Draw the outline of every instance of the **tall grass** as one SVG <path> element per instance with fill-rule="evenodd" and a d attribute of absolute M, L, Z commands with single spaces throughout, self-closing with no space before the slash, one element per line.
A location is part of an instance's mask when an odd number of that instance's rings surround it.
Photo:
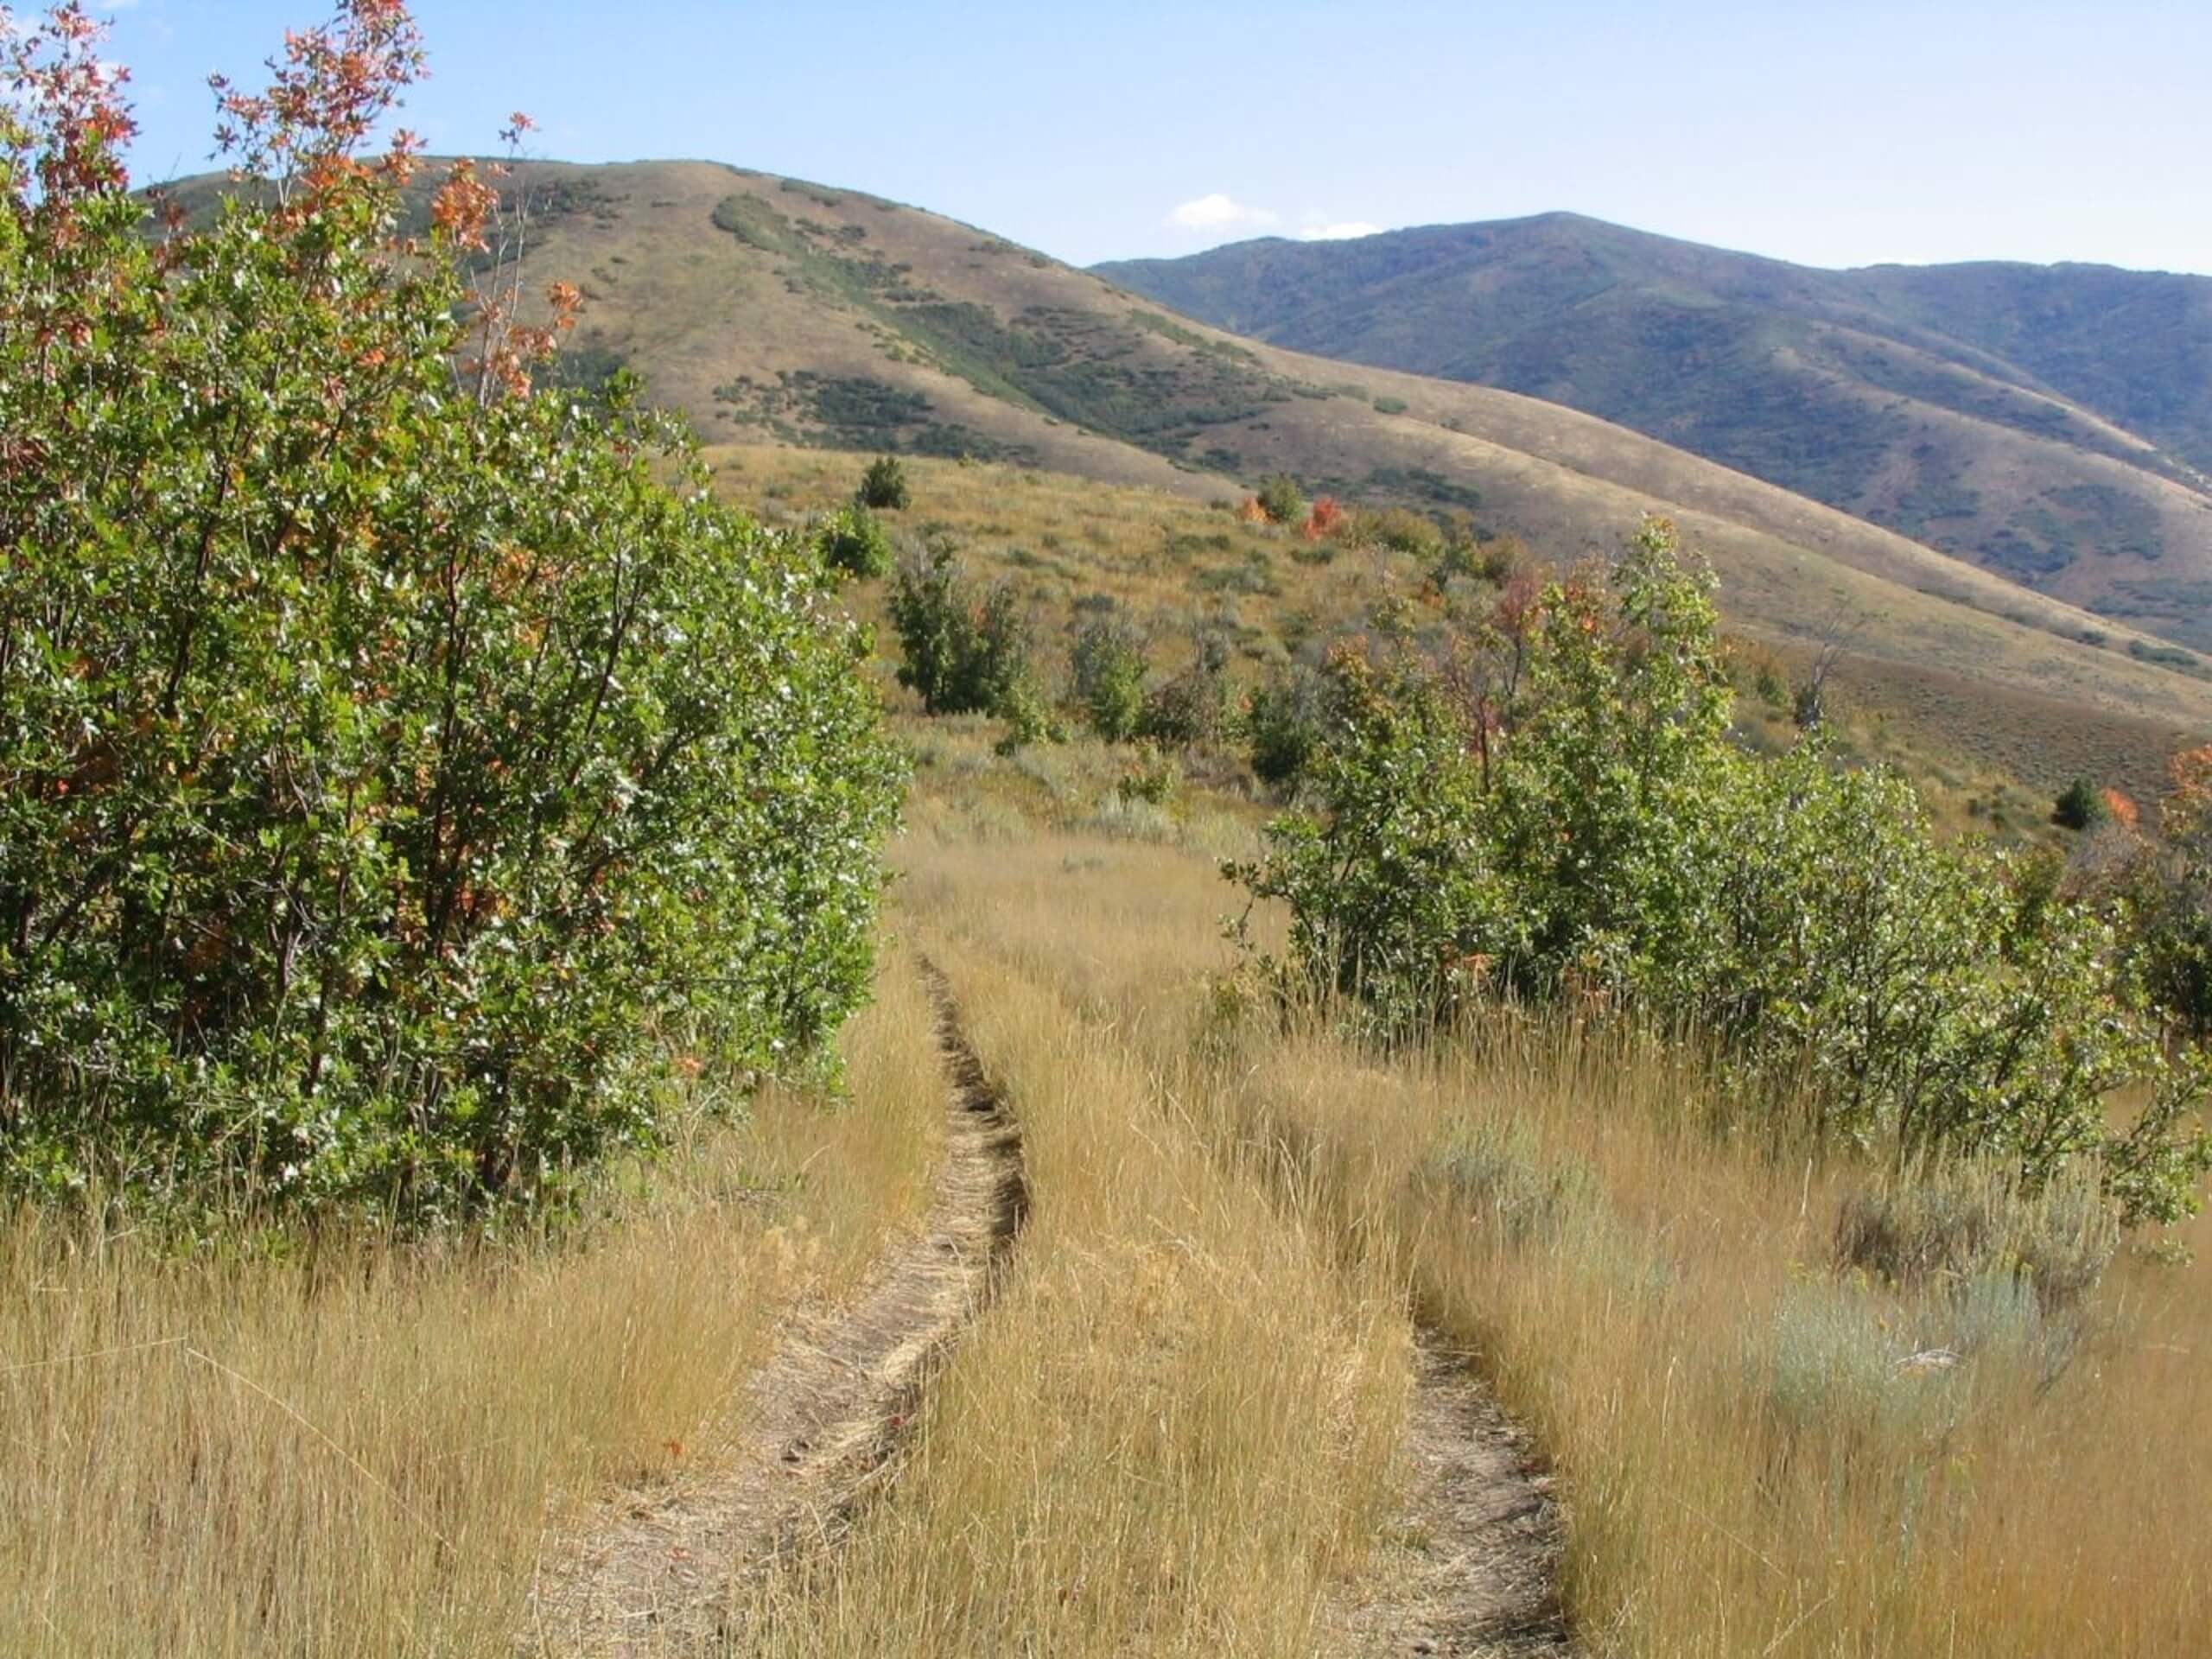
<path fill-rule="evenodd" d="M 1212 1159 L 1182 1102 L 1178 1071 L 1154 1066 L 1096 993 L 1128 976 L 1172 982 L 1213 942 L 1159 926 L 1141 890 L 1105 880 L 1077 884 L 1082 910 L 1045 970 L 1001 945 L 1002 887 L 968 881 L 959 861 L 924 864 L 907 885 L 910 902 L 928 912 L 930 947 L 960 994 L 977 1052 L 1015 1103 L 1023 1126 L 1032 1207 L 1011 1281 L 933 1388 L 917 1450 L 831 1569 L 769 1586 L 744 1609 L 748 1650 L 779 1655 L 1309 1655 L 1316 1651 L 1333 1590 L 1355 1568 L 1389 1507 L 1410 1378 L 1410 1332 L 1386 1262 L 1347 1263 L 1305 1204 L 1281 1201 L 1253 1173 Z M 1042 844 L 1020 859 L 1033 903 L 1048 905 L 1056 883 Z"/>
<path fill-rule="evenodd" d="M 1184 1133 L 1234 1167 L 1266 1172 L 1305 1231 L 1331 1236 L 1363 1297 L 1408 1298 L 1478 1363 L 1559 1465 L 1569 1506 L 1568 1604 L 1591 1649 L 1614 1654 L 2198 1654 L 2212 1621 L 2212 1266 L 2171 1267 L 2127 1249 L 2093 1283 L 2113 1244 L 2068 1192 L 2024 1209 L 1978 1177 L 1924 1203 L 1892 1193 L 1852 1160 L 1781 1154 L 1755 1133 L 1719 1140 L 1697 1101 L 1713 1084 L 1689 1056 L 1630 1033 L 1538 1018 L 1399 1056 L 1362 1051 L 1317 1024 L 1286 1029 L 1233 996 L 1205 995 L 1224 959 L 1213 925 L 1228 895 L 1199 861 L 1175 849 L 1045 837 L 1028 846 L 930 849 L 909 887 L 984 956 L 1058 994 L 1176 1084 Z M 1852 1243 L 1873 1213 L 1924 1243 L 1978 1204 L 1994 1217 L 1927 1272 Z"/>
<path fill-rule="evenodd" d="M 742 1383 L 797 1303 L 850 1288 L 891 1230 L 917 1219 L 926 1199 L 944 1100 L 925 997 L 909 963 L 892 958 L 877 1002 L 848 1029 L 843 1052 L 856 1110 L 793 1092 L 770 1096 L 741 1123 L 699 1128 L 693 1143 L 602 1192 L 598 1214 L 560 1236 L 423 1249 L 366 1232 L 316 1238 L 287 1232 L 184 1255 L 135 1235 L 25 1211 L 0 1220 L 0 1649 L 10 1655 L 507 1654 L 541 1550 L 570 1522 L 573 1506 L 613 1485 L 650 1484 L 682 1462 L 713 1459 L 741 1430 Z"/>
<path fill-rule="evenodd" d="M 1839 1267 L 1832 1243 L 1855 1175 L 1716 1147 L 1665 1109 L 1685 1082 L 1662 1053 L 1581 1033 L 1541 1027 L 1523 1044 L 1379 1069 L 1323 1035 L 1268 1039 L 1217 1099 L 1234 1134 L 1295 1135 L 1337 1192 L 1342 1225 L 1407 1239 L 1417 1295 L 1436 1320 L 1483 1354 L 1502 1395 L 1559 1459 L 1570 1491 L 1569 1600 L 1595 1647 L 1624 1653 L 2066 1653 L 2094 1637 L 2120 1652 L 2191 1653 L 2212 1623 L 2202 1541 L 2212 1520 L 2212 1415 L 2204 1394 L 2212 1323 L 2168 1273 L 2133 1262 L 2082 1304 L 2045 1300 L 2006 1266 L 1909 1290 Z M 1505 1198 L 1440 1176 L 1468 1136 L 1510 1136 L 1527 1162 Z M 1578 1195 L 1541 1230 L 1510 1224 L 1518 1193 Z"/>
<path fill-rule="evenodd" d="M 950 976 L 977 1049 L 1021 1115 L 1033 1208 L 1002 1293 L 947 1361 L 900 1464 L 835 1555 L 740 1591 L 741 1649 L 776 1656 L 1334 1652 L 1337 1611 L 1393 1519 L 1418 1317 L 1475 1359 L 1558 1466 L 1569 1513 L 1567 1597 L 1584 1645 L 1602 1655 L 2196 1654 L 2212 1621 L 2212 1270 L 2121 1248 L 2064 1192 L 2026 1210 L 1979 1176 L 1942 1192 L 1892 1190 L 1847 1159 L 1808 1159 L 1695 1109 L 1714 1085 L 1690 1056 L 1631 1033 L 1534 1018 L 1396 1055 L 1367 1051 L 1236 994 L 1219 923 L 1237 901 L 1188 833 L 1160 843 L 1034 828 L 1077 818 L 1090 772 L 1051 784 L 982 760 L 995 822 L 925 798 L 901 854 L 903 920 Z M 407 1252 L 376 1237 L 278 1237 L 189 1256 L 25 1212 L 0 1228 L 0 1653 L 509 1653 L 537 1561 L 592 1503 L 733 1445 L 748 1376 L 799 1302 L 840 1294 L 925 1204 L 944 1089 L 920 985 L 894 955 L 878 1004 L 849 1032 L 849 1108 L 783 1096 L 610 1192 L 591 1224 L 556 1237 Z"/>

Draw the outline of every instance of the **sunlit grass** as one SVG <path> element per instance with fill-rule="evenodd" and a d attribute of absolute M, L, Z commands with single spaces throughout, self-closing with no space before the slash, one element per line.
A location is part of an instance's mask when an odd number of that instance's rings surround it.
<path fill-rule="evenodd" d="M 1183 1128 L 1236 1168 L 1266 1172 L 1306 1229 L 1333 1236 L 1345 1262 L 1400 1264 L 1400 1294 L 1469 1350 L 1563 1473 L 1570 1522 L 1567 1593 L 1583 1638 L 1597 1652 L 1647 1655 L 2196 1653 L 2212 1621 L 2212 1583 L 2202 1541 L 2212 1534 L 2212 1267 L 2153 1259 L 2208 1239 L 2203 1225 L 2124 1250 L 2093 1290 L 2014 1276 L 2015 1248 L 1973 1268 L 1898 1285 L 1841 1258 L 1839 1219 L 1882 1180 L 1848 1159 L 1783 1153 L 1756 1134 L 1718 1142 L 1693 1103 L 1713 1085 L 1687 1056 L 1635 1036 L 1541 1018 L 1397 1057 L 1349 1046 L 1322 1025 L 1278 1026 L 1246 999 L 1206 989 L 1230 961 L 1214 925 L 1235 895 L 1187 851 L 1050 835 L 982 848 L 941 843 L 912 858 L 911 899 L 1007 973 L 1046 986 L 1178 1082 Z M 2022 1224 L 2065 1243 L 2064 1194 Z"/>
<path fill-rule="evenodd" d="M 853 1106 L 772 1093 L 734 1126 L 699 1125 L 688 1146 L 607 1184 L 582 1224 L 556 1237 L 429 1246 L 365 1233 L 319 1238 L 287 1232 L 181 1255 L 138 1236 L 26 1211 L 0 1223 L 0 1653 L 31 1655 L 507 1654 L 540 1556 L 589 1499 L 720 1456 L 742 1431 L 743 1383 L 799 1302 L 847 1292 L 893 1230 L 914 1222 L 925 1202 L 944 1099 L 925 997 L 905 957 L 893 957 L 876 1003 L 850 1027 L 843 1045 Z"/>
<path fill-rule="evenodd" d="M 1086 830 L 1119 762 L 1092 745 L 1006 759 L 982 722 L 935 725 L 899 862 L 895 924 L 946 971 L 978 1052 L 1020 1115 L 1032 1208 L 1007 1281 L 932 1384 L 906 1450 L 838 1552 L 737 1592 L 741 1650 L 784 1654 L 1313 1654 L 1392 1520 L 1418 1320 L 1468 1353 L 1558 1468 L 1569 1525 L 1564 1591 L 1583 1643 L 1600 1655 L 2197 1653 L 2212 1611 L 2202 1540 L 2212 1534 L 2212 1267 L 2166 1265 L 2135 1242 L 2084 1292 L 2111 1241 L 2069 1222 L 2063 1196 L 1977 1255 L 1986 1188 L 1885 1198 L 1879 1173 L 1710 1128 L 1712 1079 L 1688 1056 L 1627 1032 L 1503 1015 L 1473 1039 L 1391 1055 L 1347 1044 L 1320 1020 L 1280 1021 L 1237 981 L 1222 924 L 1243 904 L 1216 871 L 1217 840 L 1249 839 L 1258 805 L 1185 790 L 1157 837 Z M 0 1233 L 0 1652 L 508 1653 L 538 1563 L 594 1505 L 734 1446 L 746 1382 L 799 1303 L 845 1292 L 925 1201 L 943 1091 L 926 1001 L 903 951 L 848 1040 L 849 1105 L 787 1096 L 607 1188 L 590 1224 L 561 1236 L 425 1251 L 365 1236 L 183 1255 L 23 1213 Z M 2024 1238 L 2043 1253 L 2043 1288 L 2011 1273 Z"/>
<path fill-rule="evenodd" d="M 927 1402 L 918 1448 L 842 1554 L 815 1577 L 773 1583 L 744 1605 L 745 1649 L 779 1655 L 1312 1655 L 1333 1587 L 1357 1567 L 1389 1504 L 1409 1379 L 1409 1327 L 1383 1271 L 1343 1267 L 1327 1235 L 1254 1177 L 1211 1159 L 1168 1078 L 1063 985 L 970 939 L 990 918 L 952 899 L 925 934 L 963 999 L 976 1046 L 1021 1115 L 1033 1207 L 1012 1278 L 1000 1300 L 964 1340 Z"/>

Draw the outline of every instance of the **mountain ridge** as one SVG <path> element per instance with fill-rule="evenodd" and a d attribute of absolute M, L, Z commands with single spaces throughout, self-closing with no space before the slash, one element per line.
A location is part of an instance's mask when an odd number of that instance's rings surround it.
<path fill-rule="evenodd" d="M 1177 260 L 1114 262 L 1092 270 L 1155 302 L 1300 350 L 1528 393 L 1600 416 L 1978 563 L 2014 582 L 2190 644 L 2212 636 L 2212 281 L 2079 263 L 2052 268 L 1988 260 L 1930 268 L 1886 264 L 1837 271 L 1711 248 L 1565 212 L 1504 220 L 1411 228 L 1337 244 L 1260 238 Z M 2143 316 L 2157 324 L 2146 342 L 2127 332 Z"/>

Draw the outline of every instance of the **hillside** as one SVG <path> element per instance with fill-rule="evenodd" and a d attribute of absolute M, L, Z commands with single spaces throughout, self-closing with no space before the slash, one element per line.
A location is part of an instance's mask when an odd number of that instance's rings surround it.
<path fill-rule="evenodd" d="M 517 177 L 533 205 L 532 273 L 582 285 L 586 315 L 561 372 L 587 385 L 626 365 L 644 375 L 655 398 L 684 411 L 709 442 L 878 450 L 996 461 L 1203 501 L 1235 496 L 1277 469 L 1355 499 L 1470 512 L 1484 531 L 1515 531 L 1557 560 L 1610 552 L 1646 511 L 1669 513 L 1719 569 L 1733 626 L 1777 645 L 1804 641 L 1839 616 L 1859 620 L 1853 649 L 1866 676 L 1886 664 L 1924 684 L 1931 672 L 1967 690 L 1943 696 L 1947 736 L 1991 753 L 2024 740 L 2011 710 L 2035 699 L 2056 719 L 2121 721 L 2137 754 L 2145 734 L 2212 730 L 2212 668 L 2193 653 L 2006 582 L 1902 536 L 1601 419 L 1510 391 L 1334 362 L 1253 342 L 1165 313 L 1100 279 L 963 224 L 863 194 L 700 162 L 595 167 L 531 163 Z M 211 179 L 181 188 L 188 204 L 203 208 L 225 185 Z"/>
<path fill-rule="evenodd" d="M 1116 283 L 1211 322 L 1303 351 L 1524 392 L 1599 415 L 1954 553 L 2024 585 L 2193 645 L 2212 636 L 2212 280 L 2088 266 L 1970 265 L 1824 271 L 1672 240 L 1566 213 L 1525 219 L 1414 229 L 1334 244 L 1253 241 L 1178 260 L 1127 261 L 1097 268 Z"/>

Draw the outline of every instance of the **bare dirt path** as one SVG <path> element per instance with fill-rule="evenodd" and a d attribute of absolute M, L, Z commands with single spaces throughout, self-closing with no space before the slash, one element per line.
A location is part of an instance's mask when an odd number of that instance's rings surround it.
<path fill-rule="evenodd" d="M 1332 1659 L 1380 1659 L 1380 1656 L 1433 1655 L 1464 1659 L 1567 1659 L 1575 1652 L 1560 1605 L 1558 1581 L 1564 1527 L 1550 1477 L 1542 1471 L 1529 1438 L 1506 1417 L 1490 1391 L 1435 1332 L 1425 1328 L 1420 1338 L 1414 1395 L 1407 1433 L 1414 1477 L 1400 1512 L 1376 1553 L 1371 1569 L 1347 1598 L 1326 1649 Z"/>
<path fill-rule="evenodd" d="M 834 1542 L 871 1491 L 883 1482 L 925 1382 L 967 1319 L 988 1300 L 1027 1210 L 1019 1128 L 963 1033 L 950 988 L 934 967 L 924 965 L 937 1012 L 937 1038 L 951 1084 L 945 1154 L 925 1234 L 880 1264 L 856 1302 L 791 1335 L 752 1382 L 753 1423 L 739 1457 L 717 1473 L 679 1481 L 608 1506 L 545 1574 L 533 1594 L 532 1650 L 561 1656 L 672 1656 L 713 1651 L 727 1635 L 723 1622 L 733 1580 Z"/>

